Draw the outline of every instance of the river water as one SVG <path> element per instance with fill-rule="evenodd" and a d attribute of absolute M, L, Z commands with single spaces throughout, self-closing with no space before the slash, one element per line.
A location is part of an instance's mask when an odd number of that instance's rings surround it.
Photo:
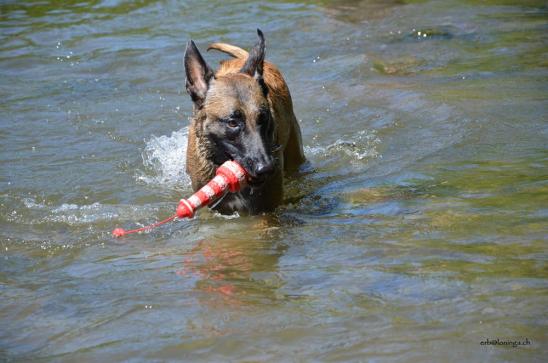
<path fill-rule="evenodd" d="M 0 361 L 270 361 L 541 362 L 548 352 L 547 181 L 548 10 L 544 1 L 525 0 L 455 1 L 294 1 L 97 1 L 1 1 L 0 10 Z M 286 203 L 273 214 L 253 217 L 221 216 L 204 210 L 193 220 L 176 222 L 152 232 L 115 240 L 109 234 L 114 227 L 134 228 L 171 215 L 179 198 L 191 194 L 184 158 L 191 103 L 185 91 L 182 59 L 186 41 L 192 38 L 203 52 L 210 42 L 223 41 L 247 47 L 255 43 L 258 26 L 266 33 L 268 59 L 279 65 L 289 83 L 309 162 L 300 175 L 286 181 Z M 482 344 L 487 340 L 531 342 L 519 347 Z M 224 55 L 207 53 L 207 61 L 214 66 Z"/>

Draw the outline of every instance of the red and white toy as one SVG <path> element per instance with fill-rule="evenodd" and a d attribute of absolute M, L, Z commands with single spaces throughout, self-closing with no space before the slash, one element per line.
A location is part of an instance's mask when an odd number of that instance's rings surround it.
<path fill-rule="evenodd" d="M 121 237 L 128 234 L 149 230 L 178 218 L 189 218 L 193 217 L 196 211 L 202 207 L 209 205 L 220 198 L 228 191 L 233 193 L 237 192 L 246 186 L 247 182 L 247 174 L 244 168 L 234 161 L 226 161 L 217 169 L 215 177 L 188 199 L 181 199 L 174 215 L 162 221 L 140 228 L 132 230 L 126 230 L 119 228 L 114 229 L 112 233 L 114 237 Z"/>

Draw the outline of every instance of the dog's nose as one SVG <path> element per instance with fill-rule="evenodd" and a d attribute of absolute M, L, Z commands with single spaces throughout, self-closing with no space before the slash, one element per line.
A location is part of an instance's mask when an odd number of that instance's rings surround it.
<path fill-rule="evenodd" d="M 272 162 L 258 162 L 255 167 L 255 174 L 259 177 L 264 176 L 270 174 L 274 171 L 274 166 Z"/>

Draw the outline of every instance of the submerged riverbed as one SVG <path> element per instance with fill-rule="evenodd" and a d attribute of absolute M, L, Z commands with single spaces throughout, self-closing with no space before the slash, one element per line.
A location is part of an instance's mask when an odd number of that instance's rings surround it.
<path fill-rule="evenodd" d="M 544 361 L 547 352 L 547 123 L 547 58 L 548 10 L 544 1 L 286 1 L 282 2 L 216 1 L 113 1 L 22 2 L 2 1 L 0 11 L 0 360 L 14 361 L 460 361 Z M 112 228 L 141 226 L 172 214 L 179 198 L 191 192 L 184 159 L 191 103 L 184 89 L 183 51 L 191 37 L 203 53 L 210 42 L 223 41 L 246 47 L 255 43 L 257 26 L 266 34 L 268 59 L 279 65 L 290 87 L 310 166 L 299 176 L 287 180 L 287 203 L 272 214 L 254 217 L 220 216 L 205 210 L 196 219 L 176 222 L 150 233 L 112 239 Z M 488 339 L 532 342 L 519 347 L 482 345 Z M 222 55 L 206 53 L 209 64 L 216 66 Z"/>

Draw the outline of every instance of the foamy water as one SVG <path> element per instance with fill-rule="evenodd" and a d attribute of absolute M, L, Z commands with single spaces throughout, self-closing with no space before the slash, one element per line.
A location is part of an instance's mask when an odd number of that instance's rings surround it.
<path fill-rule="evenodd" d="M 363 130 L 346 137 L 338 139 L 334 142 L 327 145 L 313 145 L 315 146 L 308 145 L 304 147 L 305 154 L 308 158 L 313 160 L 319 156 L 332 156 L 337 154 L 341 154 L 350 157 L 351 161 L 356 162 L 363 161 L 370 158 L 382 157 L 378 151 L 377 148 L 381 141 L 377 136 L 375 131 Z"/>
<path fill-rule="evenodd" d="M 161 209 L 157 202 L 153 205 L 112 205 L 95 202 L 91 204 L 85 204 L 81 205 L 69 203 L 63 203 L 59 205 L 51 205 L 39 202 L 30 196 L 14 202 L 21 205 L 18 210 L 15 210 L 7 214 L 8 221 L 15 223 L 19 223 L 31 225 L 36 225 L 52 223 L 61 223 L 74 226 L 81 225 L 91 225 L 102 222 L 109 222 L 113 220 L 122 220 L 131 223 L 137 223 L 133 221 L 154 219 Z"/>
<path fill-rule="evenodd" d="M 148 184 L 172 186 L 179 185 L 189 187 L 191 182 L 190 178 L 186 172 L 186 152 L 188 141 L 188 127 L 185 127 L 180 130 L 172 132 L 170 136 L 163 135 L 159 137 L 153 136 L 147 141 L 142 156 L 145 172 L 141 171 L 136 178 Z"/>

